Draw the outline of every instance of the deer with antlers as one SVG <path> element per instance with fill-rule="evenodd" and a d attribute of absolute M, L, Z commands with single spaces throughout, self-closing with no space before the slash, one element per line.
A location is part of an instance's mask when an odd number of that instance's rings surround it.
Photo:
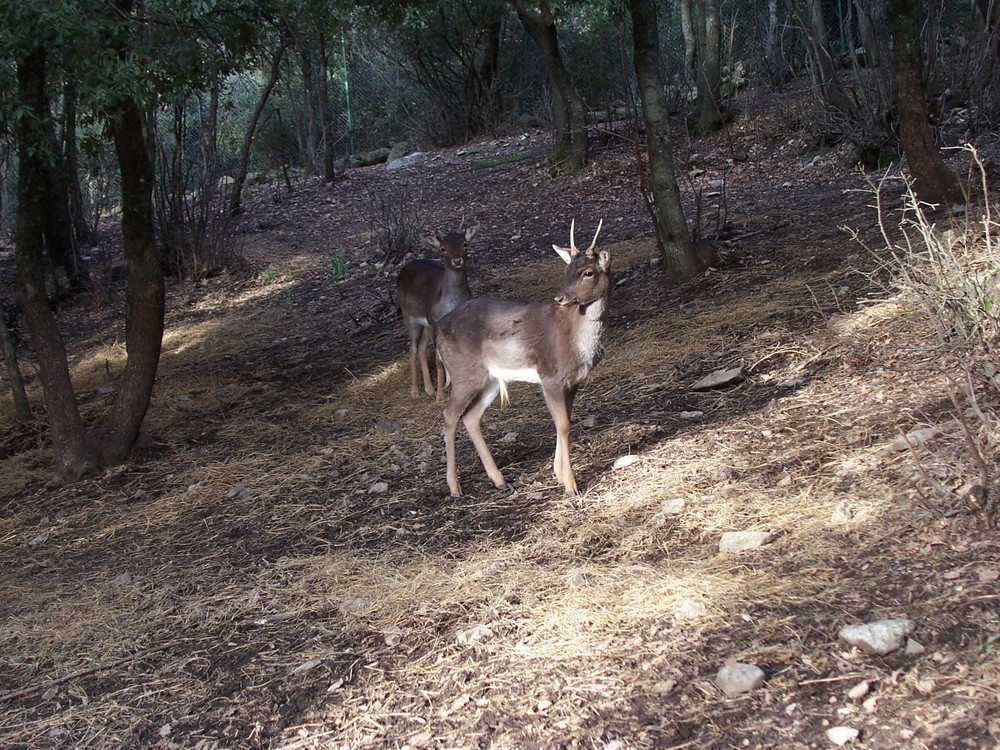
<path fill-rule="evenodd" d="M 603 221 L 599 225 L 590 246 L 582 252 L 574 243 L 575 219 L 570 228 L 570 248 L 552 246 L 568 265 L 562 288 L 553 301 L 513 301 L 490 298 L 470 299 L 440 320 L 436 328 L 435 344 L 439 360 L 443 361 L 452 389 L 444 411 L 448 485 L 453 496 L 462 496 L 456 465 L 455 444 L 459 419 L 463 422 L 490 479 L 500 488 L 508 487 L 483 438 L 480 423 L 482 415 L 499 394 L 506 398 L 506 384 L 509 380 L 540 383 L 547 406 L 556 427 L 556 445 L 553 463 L 554 474 L 569 495 L 579 494 L 570 459 L 569 444 L 570 415 L 578 388 L 601 357 L 611 283 L 609 251 L 595 249 Z"/>

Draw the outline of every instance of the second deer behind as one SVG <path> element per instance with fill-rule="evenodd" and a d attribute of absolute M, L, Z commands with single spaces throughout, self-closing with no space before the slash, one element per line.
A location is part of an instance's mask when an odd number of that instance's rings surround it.
<path fill-rule="evenodd" d="M 416 259 L 407 264 L 399 274 L 396 287 L 398 300 L 409 339 L 411 379 L 411 396 L 415 398 L 419 395 L 418 359 L 423 378 L 424 389 L 429 396 L 435 393 L 427 361 L 427 345 L 431 336 L 430 328 L 446 314 L 471 297 L 467 276 L 467 244 L 480 227 L 476 225 L 431 238 L 429 243 L 442 251 L 444 264 L 428 259 Z M 442 363 L 437 359 L 437 399 L 442 400 L 444 382 Z"/>

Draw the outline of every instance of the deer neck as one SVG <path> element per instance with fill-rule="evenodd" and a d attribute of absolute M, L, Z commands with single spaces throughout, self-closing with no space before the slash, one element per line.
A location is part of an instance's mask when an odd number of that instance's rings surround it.
<path fill-rule="evenodd" d="M 594 365 L 600 358 L 603 351 L 603 336 L 605 328 L 607 313 L 607 297 L 601 297 L 596 300 L 584 304 L 568 306 L 568 312 L 573 316 L 571 320 L 571 330 L 576 350 L 583 365 L 588 369 Z"/>

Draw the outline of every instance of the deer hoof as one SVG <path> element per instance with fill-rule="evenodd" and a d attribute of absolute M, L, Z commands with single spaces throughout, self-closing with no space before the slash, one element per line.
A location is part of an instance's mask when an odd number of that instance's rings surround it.
<path fill-rule="evenodd" d="M 575 488 L 566 488 L 565 495 L 575 497 L 580 495 L 580 492 Z"/>

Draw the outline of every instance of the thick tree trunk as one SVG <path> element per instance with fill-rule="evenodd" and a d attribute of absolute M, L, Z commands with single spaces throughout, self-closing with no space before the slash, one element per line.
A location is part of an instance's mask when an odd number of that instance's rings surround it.
<path fill-rule="evenodd" d="M 976 0 L 976 5 L 980 12 L 984 26 L 985 47 L 991 52 L 994 57 L 1000 56 L 1000 0 Z"/>
<path fill-rule="evenodd" d="M 161 350 L 165 308 L 165 293 L 162 261 L 154 240 L 154 216 L 152 194 L 154 174 L 143 130 L 142 113 L 134 100 L 126 96 L 109 112 L 109 123 L 119 162 L 122 186 L 122 234 L 128 281 L 126 299 L 125 339 L 128 358 L 112 410 L 97 429 L 89 434 L 89 444 L 99 463 L 103 465 L 123 460 L 134 445 L 150 402 Z"/>
<path fill-rule="evenodd" d="M 663 87 L 659 64 L 659 42 L 655 0 L 629 0 L 633 31 L 634 64 L 646 129 L 652 190 L 652 203 L 647 199 L 667 277 L 671 282 L 682 281 L 698 273 L 704 267 L 697 254 L 684 216 L 674 171 L 667 110 L 662 96 Z"/>
<path fill-rule="evenodd" d="M 907 0 L 890 0 L 889 8 L 893 34 L 893 65 L 897 107 L 900 124 L 900 142 L 907 161 L 916 195 L 922 201 L 933 204 L 965 204 L 966 198 L 961 182 L 945 164 L 935 143 L 929 121 L 922 80 L 922 54 L 920 34 L 923 19 L 921 5 Z"/>
<path fill-rule="evenodd" d="M 704 134 L 717 130 L 723 122 L 719 97 L 721 82 L 721 27 L 719 5 L 719 0 L 696 0 L 697 9 L 698 49 L 696 72 L 697 99 L 695 105 L 694 123 L 696 132 Z"/>
<path fill-rule="evenodd" d="M 570 172 L 581 169 L 586 164 L 588 152 L 586 121 L 586 109 L 583 101 L 577 92 L 565 67 L 558 44 L 558 37 L 553 17 L 546 1 L 538 3 L 538 9 L 529 8 L 523 0 L 512 0 L 516 13 L 526 31 L 542 52 L 547 64 L 554 101 L 554 144 L 550 161 L 552 166 Z"/>
<path fill-rule="evenodd" d="M 45 278 L 47 263 L 44 241 L 49 195 L 46 183 L 48 136 L 40 117 L 47 111 L 46 53 L 42 47 L 37 47 L 17 63 L 18 103 L 36 116 L 20 117 L 17 126 L 19 161 L 18 190 L 18 207 L 15 236 L 19 298 L 37 361 L 47 419 L 51 435 L 55 473 L 60 478 L 78 476 L 94 466 L 85 449 L 85 427 L 79 412 L 70 376 L 65 349 L 46 294 Z"/>
<path fill-rule="evenodd" d="M 240 157 L 230 199 L 229 213 L 235 216 L 241 212 L 241 201 L 242 191 L 247 176 L 252 145 L 257 132 L 259 122 L 271 93 L 280 77 L 281 69 L 281 61 L 287 46 L 287 40 L 282 36 L 278 41 L 271 60 L 269 79 L 261 92 L 244 136 Z"/>

